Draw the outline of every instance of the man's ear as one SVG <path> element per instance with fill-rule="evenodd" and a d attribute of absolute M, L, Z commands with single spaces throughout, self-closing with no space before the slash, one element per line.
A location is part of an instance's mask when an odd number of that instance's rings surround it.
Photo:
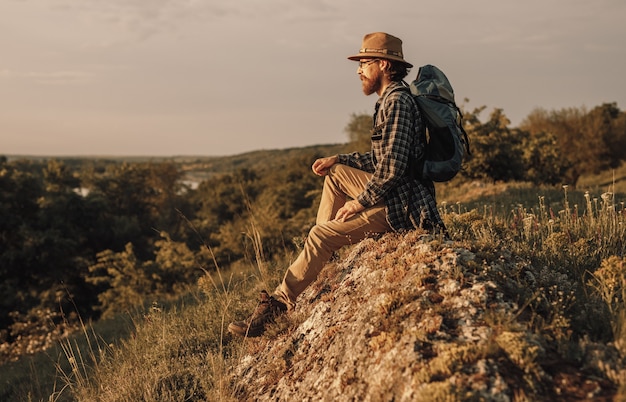
<path fill-rule="evenodd" d="M 387 72 L 389 69 L 391 64 L 388 60 L 384 59 L 381 59 L 380 66 L 380 67 L 383 72 Z"/>

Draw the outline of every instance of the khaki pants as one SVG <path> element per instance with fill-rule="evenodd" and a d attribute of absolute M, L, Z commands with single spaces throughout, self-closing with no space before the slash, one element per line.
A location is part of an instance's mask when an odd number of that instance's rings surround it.
<path fill-rule="evenodd" d="M 274 293 L 274 297 L 288 305 L 289 309 L 293 309 L 297 298 L 317 277 L 334 252 L 344 246 L 358 243 L 369 235 L 387 232 L 392 230 L 386 219 L 385 206 L 381 203 L 366 209 L 348 219 L 343 222 L 333 220 L 337 212 L 347 201 L 347 196 L 354 199 L 362 192 L 371 177 L 369 173 L 340 164 L 333 165 L 325 179 L 321 201 L 318 211 L 316 224 L 310 231 L 302 251 L 294 262 L 288 269 L 281 284 Z"/>

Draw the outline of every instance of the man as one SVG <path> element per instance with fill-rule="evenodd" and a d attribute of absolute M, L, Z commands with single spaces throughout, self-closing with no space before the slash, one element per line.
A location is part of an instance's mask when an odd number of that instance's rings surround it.
<path fill-rule="evenodd" d="M 311 230 L 301 253 L 287 271 L 281 284 L 271 297 L 266 291 L 261 292 L 261 300 L 255 312 L 246 320 L 231 323 L 228 328 L 231 333 L 246 336 L 260 336 L 264 331 L 265 325 L 278 315 L 294 308 L 297 297 L 314 281 L 333 253 L 345 245 L 354 244 L 369 236 L 390 231 L 401 231 L 421 228 L 433 232 L 446 232 L 436 206 L 433 182 L 420 181 L 412 177 L 409 167 L 412 162 L 424 156 L 425 136 L 418 109 L 409 91 L 404 88 L 403 81 L 412 65 L 403 59 L 402 40 L 389 34 L 379 32 L 365 35 L 359 54 L 347 58 L 359 62 L 357 73 L 360 77 L 365 95 L 377 94 L 379 98 L 376 104 L 371 140 L 371 151 L 364 154 L 341 154 L 316 160 L 311 167 L 318 176 L 326 176 L 315 226 Z"/>

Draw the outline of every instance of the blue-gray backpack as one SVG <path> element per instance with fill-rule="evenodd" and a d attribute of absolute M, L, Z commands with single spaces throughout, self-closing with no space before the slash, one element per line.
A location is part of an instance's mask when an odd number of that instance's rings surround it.
<path fill-rule="evenodd" d="M 453 178 L 461 169 L 465 155 L 470 155 L 469 140 L 462 123 L 462 113 L 455 103 L 453 88 L 444 73 L 438 68 L 432 65 L 426 65 L 419 68 L 416 79 L 410 83 L 409 88 L 418 107 L 426 130 L 427 145 L 424 158 L 412 164 L 412 173 L 416 178 L 429 180 L 437 182 L 444 182 Z"/>

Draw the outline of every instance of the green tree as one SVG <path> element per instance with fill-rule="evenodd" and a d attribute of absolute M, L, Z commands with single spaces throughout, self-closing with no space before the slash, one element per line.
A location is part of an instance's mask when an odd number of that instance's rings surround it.
<path fill-rule="evenodd" d="M 35 303 L 31 295 L 33 283 L 37 283 L 38 279 L 31 281 L 30 276 L 40 271 L 37 259 L 39 252 L 40 239 L 36 229 L 39 216 L 39 206 L 38 201 L 44 193 L 41 178 L 33 173 L 30 163 L 23 162 L 9 163 L 5 161 L 0 166 L 0 317 L 0 328 L 7 328 L 11 320 L 8 314 L 14 310 L 25 311 Z M 25 166 L 26 170 L 21 169 Z"/>
<path fill-rule="evenodd" d="M 323 181 L 311 172 L 311 165 L 315 159 L 315 156 L 292 159 L 279 169 L 264 176 L 262 180 L 263 190 L 250 206 L 251 217 L 262 236 L 265 255 L 270 256 L 288 249 L 293 249 L 292 238 L 305 236 L 315 222 L 316 212 Z"/>
<path fill-rule="evenodd" d="M 80 180 L 77 174 L 72 171 L 61 161 L 53 159 L 48 161 L 47 165 L 43 170 L 43 177 L 46 191 L 50 193 L 73 193 L 80 185 Z"/>
<path fill-rule="evenodd" d="M 145 295 L 176 293 L 195 281 L 199 267 L 189 269 L 196 259 L 185 243 L 187 233 L 182 230 L 177 210 L 189 210 L 190 205 L 182 190 L 180 173 L 174 164 L 130 163 L 98 163 L 98 167 L 80 172 L 81 165 L 74 162 L 71 168 L 64 161 L 52 160 L 42 163 L 22 160 L 10 162 L 5 158 L 0 158 L 0 340 L 11 340 L 8 328 L 31 328 L 13 320 L 29 319 L 31 311 L 57 311 L 60 305 L 64 311 L 74 311 L 75 307 L 83 318 L 92 318 L 96 304 L 104 311 L 110 311 L 113 304 L 125 306 L 135 305 Z M 182 243 L 158 237 L 161 230 L 173 233 Z M 28 335 L 13 331 L 17 336 Z"/>
<path fill-rule="evenodd" d="M 534 136 L 549 135 L 555 137 L 560 157 L 559 165 L 563 170 L 564 182 L 575 186 L 580 176 L 589 173 L 598 173 L 604 169 L 617 167 L 626 157 L 626 117 L 617 107 L 615 103 L 607 103 L 588 111 L 584 108 L 568 108 L 549 111 L 539 108 L 530 113 L 520 126 Z"/>
<path fill-rule="evenodd" d="M 86 234 L 89 223 L 83 219 L 83 199 L 74 190 L 80 184 L 74 173 L 61 162 L 52 159 L 44 166 L 38 165 L 39 171 L 36 175 L 32 165 L 23 162 L 3 164 L 0 176 L 1 197 L 0 206 L 0 235 L 2 242 L 0 253 L 0 268 L 2 304 L 0 311 L 0 322 L 6 324 L 9 311 L 15 311 L 14 317 L 25 317 L 27 312 L 34 308 L 53 310 L 69 307 L 69 296 L 73 297 L 81 312 L 88 312 L 94 295 L 84 291 L 82 278 L 85 274 L 90 251 L 86 243 Z"/>
<path fill-rule="evenodd" d="M 557 184 L 562 182 L 563 175 L 566 168 L 564 165 L 559 153 L 556 137 L 550 133 L 540 132 L 533 135 L 523 130 L 523 139 L 522 143 L 524 171 L 525 171 L 524 179 L 532 182 L 537 185 L 542 184 Z"/>
<path fill-rule="evenodd" d="M 318 155 L 313 154 L 292 159 L 268 169 L 260 169 L 256 171 L 241 170 L 232 174 L 213 177 L 201 184 L 196 191 L 189 194 L 197 208 L 193 223 L 201 237 L 212 249 L 220 266 L 224 266 L 243 258 L 253 258 L 258 246 L 254 243 L 256 234 L 260 235 L 263 254 L 269 258 L 287 248 L 293 247 L 292 239 L 306 234 L 315 220 L 315 212 L 321 188 L 321 179 L 311 173 L 311 165 Z"/>
<path fill-rule="evenodd" d="M 135 254 L 131 243 L 127 243 L 124 250 L 116 253 L 110 249 L 97 253 L 97 262 L 89 267 L 89 275 L 85 278 L 86 282 L 95 285 L 98 290 L 99 309 L 104 317 L 112 316 L 116 312 L 126 311 L 141 306 L 146 296 L 155 294 L 159 280 L 158 275 L 152 263 L 142 263 Z"/>
<path fill-rule="evenodd" d="M 496 181 L 520 180 L 523 176 L 522 140 L 523 134 L 517 129 L 509 128 L 510 122 L 501 109 L 494 109 L 487 122 L 483 123 L 479 120 L 479 115 L 486 107 L 481 107 L 464 114 L 465 127 L 471 142 L 472 157 L 464 165 L 463 176 L 474 179 L 488 179 Z"/>
<path fill-rule="evenodd" d="M 159 281 L 158 292 L 168 295 L 174 295 L 183 291 L 196 282 L 208 265 L 209 258 L 204 248 L 195 253 L 190 250 L 186 243 L 173 241 L 167 232 L 161 232 L 161 238 L 155 244 L 157 250 L 154 259 Z"/>
<path fill-rule="evenodd" d="M 594 174 L 604 170 L 617 167 L 622 161 L 626 159 L 626 115 L 618 108 L 616 103 L 606 103 L 592 109 L 587 114 L 584 121 L 585 125 L 585 137 L 599 137 L 599 149 L 596 151 L 599 155 L 597 162 L 592 164 L 591 168 Z"/>
<path fill-rule="evenodd" d="M 245 232 L 245 219 L 250 201 L 254 202 L 261 188 L 259 173 L 247 169 L 243 169 L 234 173 L 212 177 L 201 183 L 195 191 L 191 191 L 188 195 L 190 202 L 194 207 L 194 215 L 187 217 L 192 223 L 200 238 L 195 242 L 195 246 L 206 245 L 212 248 L 220 266 L 242 258 L 244 254 L 243 244 L 242 240 Z"/>
<path fill-rule="evenodd" d="M 349 139 L 351 150 L 354 151 L 363 153 L 369 151 L 371 148 L 371 130 L 373 126 L 373 116 L 366 114 L 352 114 L 350 120 L 345 129 Z"/>
<path fill-rule="evenodd" d="M 132 242 L 140 259 L 144 260 L 151 257 L 154 244 L 161 229 L 174 234 L 180 232 L 177 209 L 186 209 L 184 197 L 181 195 L 182 185 L 180 181 L 182 174 L 173 163 L 121 163 L 107 166 L 104 172 L 93 172 L 85 175 L 84 185 L 90 189 L 86 201 L 92 208 L 101 207 L 95 218 L 98 225 L 97 230 L 100 237 L 99 249 L 122 250 L 127 242 Z"/>
<path fill-rule="evenodd" d="M 169 297 L 179 294 L 194 284 L 203 272 L 202 268 L 206 266 L 207 258 L 202 252 L 196 253 L 192 252 L 184 242 L 174 242 L 167 233 L 162 231 L 160 240 L 156 241 L 156 252 L 153 260 L 142 261 L 137 258 L 132 243 L 128 243 L 123 251 L 117 252 L 107 250 L 97 253 L 97 262 L 89 266 L 89 272 L 85 279 L 87 283 L 93 284 L 98 291 L 98 309 L 102 312 L 103 318 L 116 313 L 139 307 L 150 297 Z"/>

